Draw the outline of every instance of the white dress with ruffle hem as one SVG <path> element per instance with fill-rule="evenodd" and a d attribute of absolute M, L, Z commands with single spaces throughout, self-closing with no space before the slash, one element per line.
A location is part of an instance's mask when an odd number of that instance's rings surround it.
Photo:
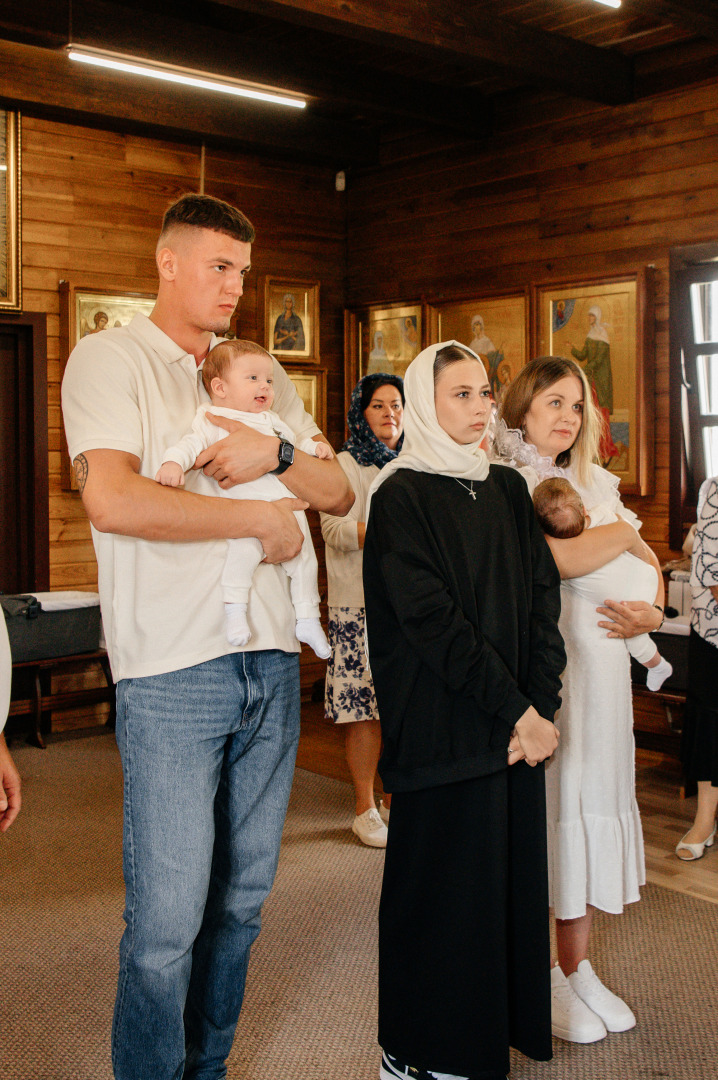
<path fill-rule="evenodd" d="M 557 919 L 572 919 L 584 916 L 588 904 L 610 913 L 621 913 L 625 904 L 640 900 L 639 887 L 645 883 L 645 863 L 640 815 L 635 795 L 635 752 L 629 656 L 623 639 L 607 638 L 606 631 L 596 625 L 600 617 L 592 604 L 562 585 L 562 609 L 559 625 L 567 651 L 567 664 L 562 681 L 562 706 L 554 721 L 561 732 L 558 748 L 546 769 L 550 901 Z M 617 478 L 594 464 L 589 485 L 580 485 L 571 469 L 556 467 L 550 458 L 541 458 L 533 446 L 523 443 L 520 433 L 505 429 L 496 432 L 495 460 L 519 469 L 531 490 L 547 476 L 564 476 L 579 491 L 588 515 L 600 504 L 639 528 L 641 522 L 620 501 Z"/>

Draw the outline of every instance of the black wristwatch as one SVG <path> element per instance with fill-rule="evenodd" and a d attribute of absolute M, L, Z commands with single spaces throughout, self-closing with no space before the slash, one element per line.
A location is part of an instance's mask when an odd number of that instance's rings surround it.
<path fill-rule="evenodd" d="M 294 460 L 295 447 L 292 443 L 280 437 L 278 456 L 279 463 L 277 468 L 271 472 L 274 475 L 280 475 L 293 464 Z"/>

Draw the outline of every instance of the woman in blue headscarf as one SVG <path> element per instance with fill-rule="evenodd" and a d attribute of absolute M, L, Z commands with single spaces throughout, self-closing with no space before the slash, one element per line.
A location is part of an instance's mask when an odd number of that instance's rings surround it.
<path fill-rule="evenodd" d="M 403 439 L 403 381 L 399 376 L 383 373 L 373 373 L 362 378 L 353 391 L 348 416 L 349 436 L 337 457 L 348 478 L 356 495 L 354 506 L 344 518 L 321 513 L 322 534 L 325 541 L 328 582 L 329 636 L 332 652 L 327 671 L 325 709 L 328 719 L 346 725 L 346 754 L 355 789 L 356 809 L 352 830 L 367 846 L 382 847 L 386 845 L 390 800 L 387 796 L 377 809 L 374 794 L 375 775 L 381 747 L 381 734 L 375 697 L 364 646 L 364 598 L 362 580 L 362 566 L 368 490 L 382 467 L 396 457 Z"/>

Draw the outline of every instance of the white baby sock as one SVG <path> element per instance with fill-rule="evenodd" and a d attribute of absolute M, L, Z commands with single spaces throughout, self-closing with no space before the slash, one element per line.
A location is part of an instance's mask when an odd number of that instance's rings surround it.
<path fill-rule="evenodd" d="M 233 645 L 240 646 L 247 644 L 252 636 L 248 623 L 247 617 L 248 603 L 226 603 L 225 607 L 227 640 Z"/>
<path fill-rule="evenodd" d="M 655 692 L 659 690 L 665 680 L 670 677 L 673 671 L 672 665 L 668 661 L 661 657 L 659 664 L 651 668 L 647 669 L 647 679 L 646 684 L 648 689 Z"/>
<path fill-rule="evenodd" d="M 296 620 L 295 633 L 298 640 L 309 645 L 320 659 L 328 659 L 331 654 L 331 649 L 318 618 L 306 618 Z"/>

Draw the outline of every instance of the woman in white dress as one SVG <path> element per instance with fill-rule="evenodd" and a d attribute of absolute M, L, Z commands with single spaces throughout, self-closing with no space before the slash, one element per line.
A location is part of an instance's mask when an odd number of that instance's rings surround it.
<path fill-rule="evenodd" d="M 586 599 L 563 587 L 560 626 L 568 657 L 562 685 L 562 705 L 556 719 L 561 735 L 558 751 L 546 769 L 550 893 L 556 920 L 558 963 L 552 970 L 552 1033 L 571 1042 L 592 1042 L 604 1037 L 608 1031 L 626 1031 L 637 1022 L 630 1008 L 599 981 L 587 957 L 594 909 L 620 914 L 625 904 L 637 901 L 645 877 L 642 833 L 635 793 L 633 722 L 629 658 L 622 639 L 658 629 L 663 619 L 663 581 L 657 559 L 653 556 L 659 583 L 655 605 L 607 597 L 606 607 L 595 609 Z M 494 453 L 497 459 L 522 471 L 530 490 L 548 476 L 565 476 L 580 494 L 588 515 L 599 504 L 618 516 L 617 522 L 585 530 L 580 536 L 562 540 L 547 538 L 563 580 L 598 570 L 629 547 L 641 522 L 620 501 L 617 478 L 595 464 L 600 422 L 585 375 L 574 361 L 544 356 L 527 364 L 508 388 L 501 403 Z"/>

